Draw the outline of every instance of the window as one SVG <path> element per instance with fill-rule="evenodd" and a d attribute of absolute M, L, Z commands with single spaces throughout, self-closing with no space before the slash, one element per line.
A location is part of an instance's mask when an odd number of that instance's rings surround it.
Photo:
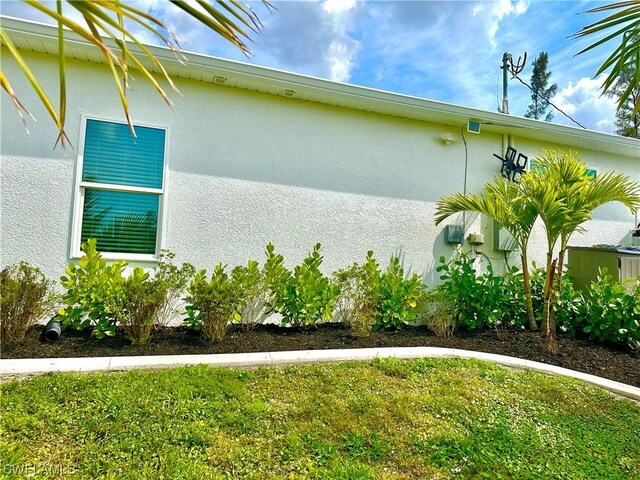
<path fill-rule="evenodd" d="M 151 259 L 159 250 L 162 203 L 164 184 L 166 129 L 135 125 L 136 138 L 127 124 L 91 119 L 86 119 L 81 153 L 78 168 L 79 185 L 72 256 L 80 256 L 80 245 L 90 238 L 97 238 L 97 249 L 107 258 Z"/>

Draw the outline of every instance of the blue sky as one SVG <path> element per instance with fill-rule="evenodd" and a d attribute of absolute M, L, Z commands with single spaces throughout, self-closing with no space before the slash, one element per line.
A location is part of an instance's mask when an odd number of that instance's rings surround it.
<path fill-rule="evenodd" d="M 183 49 L 368 87 L 495 111 L 501 100 L 501 60 L 503 52 L 510 51 L 515 58 L 527 52 L 529 59 L 521 77 L 529 82 L 533 60 L 540 51 L 548 51 L 551 81 L 558 84 L 558 93 L 553 102 L 588 128 L 608 132 L 614 129 L 614 100 L 600 95 L 601 78 L 592 78 L 599 65 L 614 46 L 606 45 L 590 53 L 575 57 L 576 52 L 593 40 L 574 40 L 567 38 L 602 15 L 582 13 L 603 3 L 599 1 L 545 0 L 364 1 L 360 0 L 272 1 L 277 10 L 271 12 L 259 3 L 252 4 L 264 25 L 263 33 L 253 36 L 252 55 L 249 59 L 164 0 L 140 0 L 130 2 L 160 17 L 179 37 Z M 523 115 L 531 99 L 529 91 L 513 79 L 509 84 L 510 114 Z M 44 20 L 21 3 L 2 1 L 2 14 L 40 20 Z M 571 125 L 560 113 L 556 113 L 553 122 Z"/>

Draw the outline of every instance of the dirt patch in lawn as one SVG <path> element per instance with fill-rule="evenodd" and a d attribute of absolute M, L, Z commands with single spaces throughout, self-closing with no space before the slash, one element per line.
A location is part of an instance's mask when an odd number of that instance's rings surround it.
<path fill-rule="evenodd" d="M 555 355 L 546 352 L 539 334 L 526 331 L 505 331 L 499 337 L 494 330 L 472 333 L 460 333 L 450 338 L 439 338 L 423 327 L 414 327 L 398 332 L 374 333 L 368 338 L 353 338 L 342 324 L 324 324 L 315 329 L 301 331 L 266 324 L 249 333 L 231 329 L 223 342 L 215 344 L 205 343 L 197 333 L 183 327 L 162 329 L 153 332 L 150 342 L 143 346 L 132 345 L 123 335 L 99 340 L 90 336 L 89 332 L 66 331 L 56 343 L 47 343 L 42 337 L 42 327 L 34 327 L 21 344 L 2 348 L 0 356 L 4 358 L 41 358 L 154 355 L 228 353 L 381 347 L 402 347 L 425 346 L 453 348 L 500 354 L 551 364 L 607 378 L 640 387 L 640 353 L 624 348 L 598 344 L 582 339 L 573 339 L 563 335 L 558 335 L 559 353 Z"/>

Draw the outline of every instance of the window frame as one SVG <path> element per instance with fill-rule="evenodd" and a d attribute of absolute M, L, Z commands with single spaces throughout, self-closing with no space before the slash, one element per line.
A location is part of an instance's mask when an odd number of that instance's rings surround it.
<path fill-rule="evenodd" d="M 155 124 L 148 122 L 135 122 L 134 126 L 145 127 L 164 130 L 164 153 L 162 175 L 162 188 L 155 188 L 88 182 L 82 181 L 85 141 L 87 121 L 90 120 L 128 125 L 122 119 L 110 117 L 83 114 L 81 116 L 77 158 L 76 163 L 74 187 L 74 197 L 72 228 L 70 251 L 70 259 L 78 259 L 82 257 L 81 240 L 85 193 L 87 188 L 112 191 L 139 193 L 151 193 L 159 196 L 155 252 L 151 254 L 144 254 L 109 252 L 100 252 L 103 258 L 109 260 L 124 260 L 142 262 L 156 262 L 160 251 L 164 246 L 164 235 L 166 228 L 166 204 L 168 173 L 169 130 L 168 126 Z"/>

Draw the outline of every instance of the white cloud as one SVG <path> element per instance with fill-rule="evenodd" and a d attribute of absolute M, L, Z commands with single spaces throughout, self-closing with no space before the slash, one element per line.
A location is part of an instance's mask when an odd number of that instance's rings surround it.
<path fill-rule="evenodd" d="M 364 5 L 353 0 L 329 0 L 324 2 L 273 2 L 278 10 L 273 14 L 263 17 L 264 29 L 261 35 L 256 36 L 253 50 L 255 54 L 253 60 L 257 63 L 266 64 L 275 67 L 344 82 L 350 81 L 352 70 L 357 64 L 357 55 L 361 44 L 353 37 L 351 32 L 357 24 L 357 17 L 363 13 Z"/>
<path fill-rule="evenodd" d="M 494 110 L 499 102 L 496 98 L 496 82 L 501 78 L 500 67 L 502 53 L 497 48 L 521 47 L 506 36 L 516 28 L 520 29 L 518 15 L 525 15 L 530 2 L 511 0 L 498 1 L 382 2 L 367 3 L 369 17 L 364 19 L 362 45 L 362 53 L 358 55 L 358 70 L 368 67 L 373 73 L 365 79 L 367 86 L 378 87 L 444 101 Z M 362 74 L 357 79 L 364 81 Z"/>
<path fill-rule="evenodd" d="M 326 0 L 323 5 L 324 11 L 328 13 L 338 13 L 351 10 L 355 5 L 355 0 Z"/>
<path fill-rule="evenodd" d="M 345 82 L 349 81 L 351 75 L 351 71 L 355 64 L 355 60 L 359 47 L 359 43 L 351 38 L 349 31 L 351 24 L 352 17 L 350 14 L 355 6 L 355 0 L 327 0 L 323 5 L 323 10 L 331 16 L 331 23 L 333 27 L 332 36 L 332 40 L 325 53 L 325 59 L 328 65 L 329 73 L 329 78 L 336 81 Z"/>
<path fill-rule="evenodd" d="M 615 129 L 614 122 L 616 106 L 615 100 L 605 95 L 601 95 L 602 78 L 594 79 L 583 77 L 575 83 L 570 82 L 555 96 L 554 103 L 560 108 L 588 128 L 611 133 Z M 556 114 L 555 121 L 569 125 L 576 125 L 560 114 Z"/>
<path fill-rule="evenodd" d="M 353 59 L 355 55 L 355 51 L 350 49 L 347 45 L 338 41 L 335 41 L 330 44 L 325 58 L 329 66 L 330 74 L 330 79 L 341 82 L 345 82 L 349 80 L 351 70 L 354 64 Z"/>
<path fill-rule="evenodd" d="M 519 16 L 527 12 L 529 4 L 529 0 L 521 0 L 516 3 L 512 2 L 512 0 L 499 0 L 494 6 L 492 10 L 492 17 L 489 21 L 489 24 L 486 30 L 493 50 L 495 50 L 498 43 L 496 39 L 496 35 L 500 28 L 501 23 L 505 17 L 512 15 Z"/>

